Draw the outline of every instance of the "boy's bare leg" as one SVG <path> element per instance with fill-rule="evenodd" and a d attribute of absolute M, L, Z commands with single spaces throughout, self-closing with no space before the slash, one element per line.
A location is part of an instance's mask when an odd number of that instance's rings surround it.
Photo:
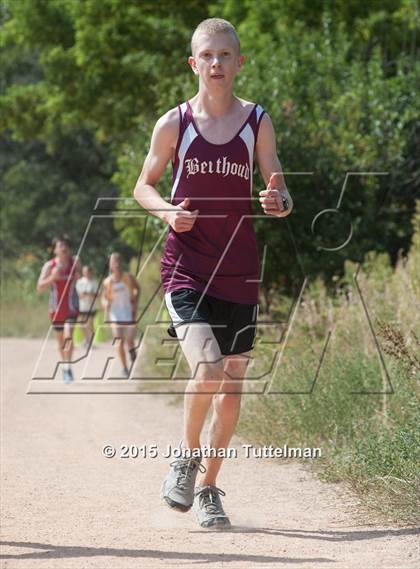
<path fill-rule="evenodd" d="M 124 338 L 119 338 L 118 343 L 118 352 L 122 367 L 125 368 L 127 367 L 125 349 L 125 342 Z"/>
<path fill-rule="evenodd" d="M 61 358 L 62 361 L 66 361 L 64 349 L 64 331 L 62 330 L 56 330 L 56 335 L 58 347 Z"/>
<path fill-rule="evenodd" d="M 137 353 L 135 347 L 135 338 L 136 326 L 134 325 L 130 325 L 126 327 L 126 333 L 125 338 L 126 336 L 127 347 L 130 357 L 131 362 L 134 363 L 135 360 L 137 356 Z"/>
<path fill-rule="evenodd" d="M 87 320 L 84 328 L 85 340 L 89 346 L 91 342 L 94 334 L 93 327 L 93 317 L 89 316 Z"/>
<path fill-rule="evenodd" d="M 56 332 L 59 350 L 63 364 L 63 378 L 66 383 L 73 380 L 73 376 L 71 371 L 71 367 L 73 348 L 73 326 L 68 323 L 66 323 L 63 330 L 57 330 Z"/>
<path fill-rule="evenodd" d="M 131 325 L 126 325 L 124 328 L 125 332 L 125 336 L 127 343 L 127 348 L 131 350 L 134 346 L 134 344 L 136 328 L 134 324 L 129 324 Z"/>
<path fill-rule="evenodd" d="M 200 435 L 214 395 L 220 387 L 223 377 L 223 357 L 210 325 L 206 323 L 196 322 L 181 325 L 177 329 L 177 336 L 191 371 L 191 378 L 187 385 L 184 400 L 184 424 L 183 447 L 189 449 L 200 449 Z M 171 468 L 163 483 L 162 490 L 162 497 L 170 507 L 184 512 L 189 510 L 193 505 L 195 480 L 199 469 L 203 469 L 200 458 L 193 459 L 190 455 L 174 460 L 171 464 Z"/>
<path fill-rule="evenodd" d="M 125 346 L 125 331 L 124 327 L 113 323 L 111 326 L 114 339 L 114 345 L 117 345 L 117 349 L 119 358 L 121 362 L 122 367 L 125 368 L 127 367 L 126 361 Z"/>
<path fill-rule="evenodd" d="M 73 347 L 73 325 L 66 323 L 62 334 L 62 350 L 63 360 L 67 363 L 71 363 L 72 359 Z"/>
<path fill-rule="evenodd" d="M 191 449 L 200 448 L 200 435 L 214 395 L 219 390 L 223 377 L 223 357 L 210 325 L 196 322 L 184 325 L 178 328 L 177 331 L 181 346 L 191 371 L 191 378 L 187 385 L 184 400 L 184 431 L 183 442 L 185 447 Z"/>
<path fill-rule="evenodd" d="M 213 398 L 213 412 L 208 434 L 208 447 L 212 449 L 228 448 L 229 443 L 234 433 L 240 415 L 241 397 L 244 377 L 249 363 L 249 356 L 251 352 L 224 357 L 224 379 L 220 387 L 219 393 L 215 394 Z M 207 470 L 201 475 L 201 479 L 197 480 L 197 485 L 202 486 L 211 485 L 216 486 L 216 479 L 224 458 L 216 458 L 205 457 L 202 461 Z"/>

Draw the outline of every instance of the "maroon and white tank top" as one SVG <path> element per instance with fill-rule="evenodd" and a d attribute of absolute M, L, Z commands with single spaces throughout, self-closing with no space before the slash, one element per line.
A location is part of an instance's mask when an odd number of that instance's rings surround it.
<path fill-rule="evenodd" d="M 50 286 L 49 311 L 51 320 L 56 323 L 64 323 L 67 318 L 76 317 L 79 309 L 79 301 L 76 286 L 75 266 L 77 259 L 73 255 L 65 267 L 60 268 L 60 278 L 52 283 Z M 58 259 L 55 257 L 49 261 L 51 271 L 58 265 Z"/>
<path fill-rule="evenodd" d="M 189 211 L 200 210 L 194 225 L 190 231 L 177 233 L 170 226 L 161 261 L 161 278 L 163 288 L 166 294 L 183 287 L 188 287 L 221 299 L 244 304 L 258 304 L 260 266 L 256 238 L 252 220 L 251 198 L 252 194 L 252 179 L 254 164 L 254 149 L 262 116 L 265 112 L 260 105 L 255 104 L 246 120 L 230 141 L 224 144 L 214 144 L 207 141 L 200 133 L 196 125 L 189 101 L 178 106 L 180 117 L 180 127 L 173 166 L 173 185 L 171 195 L 171 203 L 178 206 L 186 197 L 190 198 Z"/>

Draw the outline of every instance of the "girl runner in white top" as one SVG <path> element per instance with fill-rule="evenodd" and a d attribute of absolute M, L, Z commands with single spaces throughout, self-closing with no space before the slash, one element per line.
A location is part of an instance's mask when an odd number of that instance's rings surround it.
<path fill-rule="evenodd" d="M 112 301 L 110 305 L 109 312 L 110 319 L 112 322 L 121 323 L 127 322 L 132 324 L 133 318 L 133 311 L 129 284 L 123 280 L 116 282 L 111 280 L 110 286 L 112 287 Z"/>
<path fill-rule="evenodd" d="M 93 278 L 93 273 L 90 266 L 87 265 L 83 267 L 82 272 L 83 276 L 76 283 L 76 289 L 79 299 L 79 322 L 83 324 L 83 329 L 85 337 L 85 347 L 90 347 L 94 334 L 93 320 L 96 313 L 96 298 L 98 290 L 98 284 L 97 280 Z"/>
<path fill-rule="evenodd" d="M 104 282 L 102 298 L 102 302 L 106 315 L 106 320 L 111 321 L 111 325 L 114 338 L 119 338 L 118 351 L 122 366 L 122 375 L 129 378 L 129 371 L 127 365 L 125 350 L 125 343 L 126 341 L 132 365 L 136 358 L 136 353 L 134 345 L 134 341 L 136 317 L 140 288 L 138 283 L 134 276 L 127 272 L 123 272 L 123 264 L 121 255 L 115 252 L 111 254 L 109 266 L 110 270 L 110 275 Z"/>

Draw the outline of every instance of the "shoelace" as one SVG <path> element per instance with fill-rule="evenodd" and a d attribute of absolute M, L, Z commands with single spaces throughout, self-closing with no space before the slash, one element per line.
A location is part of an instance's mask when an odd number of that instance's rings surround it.
<path fill-rule="evenodd" d="M 175 468 L 173 469 L 180 472 L 177 478 L 177 486 L 185 491 L 186 485 L 190 480 L 193 471 L 196 465 L 201 473 L 205 472 L 206 468 L 200 462 L 195 459 L 191 457 L 192 458 L 178 459 L 169 464 Z"/>
<path fill-rule="evenodd" d="M 226 494 L 224 491 L 217 487 L 213 486 L 214 487 L 205 487 L 197 493 L 199 499 L 200 507 L 205 508 L 206 512 L 210 514 L 224 514 L 218 502 L 218 495 L 225 496 Z"/>

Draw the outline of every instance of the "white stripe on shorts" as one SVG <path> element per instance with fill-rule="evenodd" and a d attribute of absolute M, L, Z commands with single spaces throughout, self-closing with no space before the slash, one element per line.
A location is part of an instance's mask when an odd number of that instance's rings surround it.
<path fill-rule="evenodd" d="M 165 299 L 166 305 L 172 321 L 174 324 L 178 323 L 182 321 L 182 319 L 178 314 L 175 309 L 172 302 L 171 296 L 172 292 L 167 292 L 169 293 L 165 293 Z"/>

